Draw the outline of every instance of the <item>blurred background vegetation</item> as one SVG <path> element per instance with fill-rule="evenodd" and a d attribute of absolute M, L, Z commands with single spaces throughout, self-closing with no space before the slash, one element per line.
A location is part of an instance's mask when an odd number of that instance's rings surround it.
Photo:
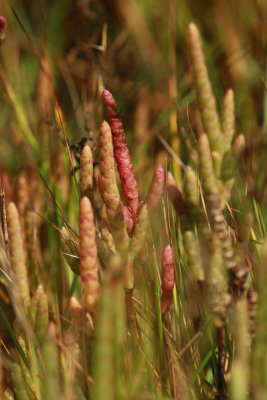
<path fill-rule="evenodd" d="M 6 16 L 8 23 L 5 43 L 1 49 L 1 75 L 2 87 L 0 125 L 2 142 L 0 151 L 1 167 L 14 173 L 31 161 L 20 151 L 21 145 L 14 122 L 14 112 L 22 113 L 21 105 L 27 110 L 25 117 L 32 135 L 38 143 L 37 160 L 47 156 L 52 145 L 54 153 L 60 144 L 57 130 L 60 124 L 56 109 L 56 103 L 63 112 L 65 127 L 70 142 L 77 141 L 91 129 L 96 139 L 99 122 L 102 118 L 101 112 L 100 97 L 103 88 L 107 88 L 115 95 L 127 133 L 128 142 L 133 152 L 138 177 L 150 172 L 151 163 L 166 161 L 166 153 L 156 136 L 160 134 L 170 143 L 175 151 L 179 154 L 176 121 L 177 106 L 188 113 L 190 121 L 200 133 L 202 129 L 193 86 L 186 39 L 187 26 L 190 21 L 195 21 L 203 35 L 205 53 L 211 79 L 218 102 L 227 88 L 233 87 L 236 100 L 237 131 L 244 132 L 248 141 L 246 164 L 250 163 L 250 169 L 245 172 L 254 176 L 259 166 L 259 150 L 264 140 L 259 131 L 267 122 L 267 103 L 263 99 L 265 91 L 263 80 L 266 74 L 266 42 L 265 25 L 267 14 L 267 7 L 264 0 L 232 1 L 163 1 L 149 0 L 144 2 L 139 0 L 93 1 L 85 0 L 69 1 L 65 0 L 49 1 L 39 0 L 35 2 L 19 0 L 1 3 L 1 13 Z M 260 176 L 261 185 L 257 189 L 257 195 L 260 199 L 264 194 L 265 178 Z M 6 83 L 16 99 L 16 111 L 12 95 L 7 99 Z M 248 175 L 248 185 L 256 191 Z M 14 140 L 17 147 L 15 153 L 13 145 Z"/>

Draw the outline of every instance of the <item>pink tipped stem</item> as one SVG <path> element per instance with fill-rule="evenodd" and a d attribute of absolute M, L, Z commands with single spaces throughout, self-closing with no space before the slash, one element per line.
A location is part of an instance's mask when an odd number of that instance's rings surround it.
<path fill-rule="evenodd" d="M 161 314 L 164 314 L 167 308 L 167 307 L 172 300 L 173 299 L 174 279 L 174 256 L 172 246 L 168 245 L 164 248 L 162 256 L 162 286 L 161 284 L 162 292 Z"/>
<path fill-rule="evenodd" d="M 147 197 L 145 201 L 147 205 L 149 211 L 153 210 L 157 205 L 162 195 L 164 186 L 164 171 L 163 167 L 160 165 L 154 169 L 154 171 L 151 183 Z"/>

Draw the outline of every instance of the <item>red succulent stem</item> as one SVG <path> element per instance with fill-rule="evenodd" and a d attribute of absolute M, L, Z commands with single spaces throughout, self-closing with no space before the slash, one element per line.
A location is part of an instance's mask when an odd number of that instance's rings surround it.
<path fill-rule="evenodd" d="M 114 155 L 117 165 L 118 170 L 120 177 L 122 188 L 128 203 L 130 206 L 133 220 L 135 221 L 139 202 L 138 197 L 138 190 L 137 183 L 134 176 L 133 168 L 129 152 L 126 141 L 123 125 L 119 117 L 119 114 L 116 105 L 115 101 L 112 95 L 108 90 L 104 90 L 102 96 L 104 106 L 106 111 L 108 122 L 110 126 L 112 134 L 112 138 L 114 150 Z"/>
<path fill-rule="evenodd" d="M 162 292 L 161 314 L 164 314 L 167 308 L 167 307 L 172 300 L 173 299 L 174 279 L 174 256 L 172 247 L 168 244 L 164 249 L 162 255 L 162 286 L 161 284 Z"/>

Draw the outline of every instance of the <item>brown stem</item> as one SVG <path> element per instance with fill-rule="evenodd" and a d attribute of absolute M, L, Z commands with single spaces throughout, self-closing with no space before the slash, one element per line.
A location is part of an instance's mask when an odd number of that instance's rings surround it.
<path fill-rule="evenodd" d="M 217 332 L 218 348 L 218 360 L 217 381 L 217 394 L 218 392 L 217 398 L 220 400 L 225 398 L 225 392 L 224 394 L 225 389 L 224 380 L 224 376 L 225 356 L 225 330 L 223 325 L 222 327 L 218 328 Z"/>
<path fill-rule="evenodd" d="M 1 225 L 4 238 L 4 242 L 7 256 L 9 257 L 9 251 L 8 238 L 7 223 L 6 210 L 5 195 L 5 191 L 3 186 L 2 179 L 0 179 L 0 187 L 1 185 L 0 191 L 1 189 L 0 196 L 0 205 Z"/>

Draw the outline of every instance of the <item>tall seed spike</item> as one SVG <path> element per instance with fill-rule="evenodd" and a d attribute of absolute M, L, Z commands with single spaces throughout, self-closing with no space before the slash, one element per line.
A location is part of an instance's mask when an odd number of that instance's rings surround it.
<path fill-rule="evenodd" d="M 116 181 L 116 175 L 115 171 L 113 149 L 111 131 L 107 122 L 103 121 L 100 127 L 100 168 L 102 179 L 103 198 L 107 209 L 107 214 L 108 220 L 115 243 L 117 249 L 125 254 L 128 248 L 129 238 L 127 232 L 123 215 L 120 197 Z"/>
<path fill-rule="evenodd" d="M 229 89 L 225 94 L 223 99 L 222 116 L 222 123 L 223 139 L 224 151 L 226 151 L 230 148 L 232 140 L 234 136 L 235 114 L 234 115 L 235 110 L 234 105 L 234 94 L 232 89 Z"/>
<path fill-rule="evenodd" d="M 97 255 L 97 249 L 95 235 L 95 227 L 93 210 L 90 201 L 87 197 L 83 197 L 80 202 L 79 221 L 80 250 L 80 275 L 82 280 L 85 293 L 85 305 L 92 314 L 96 314 L 100 288 L 98 277 L 98 268 L 99 270 Z"/>
<path fill-rule="evenodd" d="M 204 129 L 206 131 L 210 141 L 212 151 L 221 152 L 221 131 L 219 118 L 217 110 L 215 98 L 212 89 L 206 65 L 199 31 L 194 23 L 189 23 L 188 30 L 189 46 L 196 88 L 199 102 Z"/>
<path fill-rule="evenodd" d="M 21 229 L 18 211 L 15 204 L 11 202 L 7 208 L 7 219 L 9 239 L 10 259 L 17 287 L 18 287 L 19 293 L 26 307 L 30 306 L 30 294 L 28 276 L 26 267 L 25 262 L 25 254 L 23 246 L 23 242 Z"/>
<path fill-rule="evenodd" d="M 80 162 L 80 172 L 79 185 L 82 197 L 83 196 L 89 196 L 91 189 L 92 191 L 93 185 L 93 157 L 91 149 L 89 145 L 85 145 L 81 153 Z"/>
<path fill-rule="evenodd" d="M 118 170 L 120 177 L 123 191 L 134 216 L 136 215 L 139 203 L 138 198 L 138 190 L 137 183 L 134 176 L 133 168 L 129 152 L 126 141 L 123 125 L 119 117 L 119 115 L 115 101 L 112 95 L 108 90 L 104 90 L 102 96 L 103 103 L 105 108 L 108 120 L 111 130 L 112 134 L 112 138 L 114 149 L 114 154 L 117 165 Z"/>
<path fill-rule="evenodd" d="M 164 186 L 164 171 L 163 167 L 160 165 L 155 167 L 152 179 L 147 196 L 145 202 L 147 205 L 148 210 L 151 211 L 156 207 L 162 195 Z"/>

